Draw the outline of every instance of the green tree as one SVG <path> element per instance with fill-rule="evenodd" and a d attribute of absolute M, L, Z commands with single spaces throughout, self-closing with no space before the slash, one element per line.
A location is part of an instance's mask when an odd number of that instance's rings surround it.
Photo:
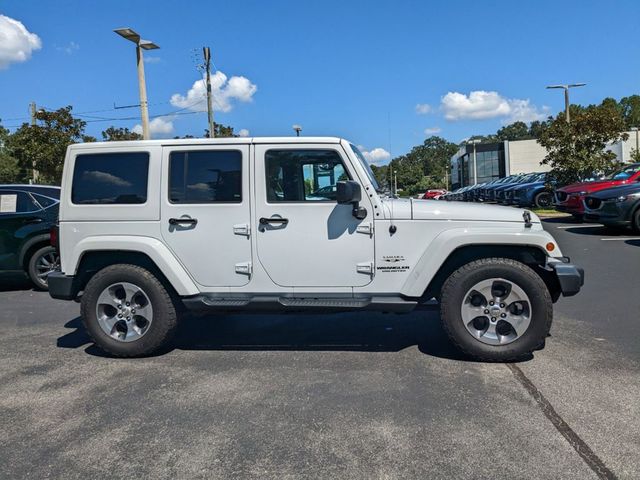
<path fill-rule="evenodd" d="M 633 127 L 640 127 L 640 95 L 630 95 L 632 96 L 622 98 L 619 103 L 621 111 L 625 124 L 627 130 Z"/>
<path fill-rule="evenodd" d="M 537 120 L 530 123 L 529 128 L 529 138 L 536 139 L 540 137 L 548 125 L 550 120 L 541 121 Z"/>
<path fill-rule="evenodd" d="M 446 186 L 447 165 L 450 159 L 458 149 L 458 146 L 440 137 L 433 136 L 426 139 L 423 144 L 414 147 L 408 154 L 394 158 L 388 166 L 387 177 L 393 170 L 397 175 L 398 188 L 403 190 L 404 194 L 413 195 L 431 188 L 441 188 Z"/>
<path fill-rule="evenodd" d="M 497 131 L 496 136 L 499 141 L 512 141 L 530 139 L 532 138 L 530 130 L 526 123 L 521 121 L 518 121 L 511 124 L 505 126 L 501 128 Z"/>
<path fill-rule="evenodd" d="M 138 140 L 142 140 L 143 136 L 125 127 L 116 127 L 112 126 L 101 132 L 104 141 L 117 141 Z"/>
<path fill-rule="evenodd" d="M 17 159 L 19 165 L 23 170 L 31 171 L 34 167 L 38 172 L 37 182 L 42 183 L 60 184 L 61 176 L 67 147 L 74 143 L 95 141 L 95 138 L 84 134 L 86 123 L 82 120 L 74 118 L 71 113 L 72 107 L 68 106 L 54 111 L 39 110 L 36 114 L 37 124 L 33 126 L 25 123 L 8 138 L 7 147 L 12 156 Z"/>
<path fill-rule="evenodd" d="M 19 183 L 23 180 L 18 162 L 10 153 L 6 145 L 10 135 L 9 131 L 0 124 L 0 183 Z"/>
<path fill-rule="evenodd" d="M 542 163 L 551 166 L 550 177 L 561 184 L 569 184 L 590 177 L 596 172 L 607 172 L 614 168 L 615 153 L 604 150 L 607 144 L 621 140 L 626 140 L 629 136 L 624 132 L 625 126 L 623 118 L 618 108 L 609 101 L 600 105 L 576 108 L 571 110 L 571 124 L 566 123 L 563 111 L 553 120 L 542 133 L 538 142 L 549 151 Z"/>

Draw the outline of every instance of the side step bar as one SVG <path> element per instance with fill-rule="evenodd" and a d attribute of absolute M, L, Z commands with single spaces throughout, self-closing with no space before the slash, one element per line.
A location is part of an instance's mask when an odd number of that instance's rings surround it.
<path fill-rule="evenodd" d="M 418 306 L 417 300 L 408 300 L 398 296 L 340 297 L 302 297 L 265 295 L 247 296 L 236 296 L 208 294 L 203 294 L 181 299 L 185 306 L 191 311 L 204 313 L 211 310 L 234 311 L 312 311 L 324 312 L 329 311 L 338 312 L 343 311 L 362 310 L 392 312 L 410 312 Z"/>

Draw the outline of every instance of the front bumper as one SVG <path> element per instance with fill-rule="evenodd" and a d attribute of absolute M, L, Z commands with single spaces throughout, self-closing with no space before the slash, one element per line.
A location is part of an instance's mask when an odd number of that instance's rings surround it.
<path fill-rule="evenodd" d="M 584 284 L 584 270 L 580 267 L 574 265 L 570 263 L 568 257 L 562 257 L 560 258 L 550 258 L 547 262 L 547 266 L 553 270 L 559 283 L 562 295 L 566 297 L 576 295 Z"/>
<path fill-rule="evenodd" d="M 52 272 L 48 277 L 48 290 L 51 297 L 55 299 L 68 300 L 75 300 L 79 290 L 75 281 L 76 277 L 72 276 L 68 276 L 61 272 L 57 271 L 58 272 Z"/>

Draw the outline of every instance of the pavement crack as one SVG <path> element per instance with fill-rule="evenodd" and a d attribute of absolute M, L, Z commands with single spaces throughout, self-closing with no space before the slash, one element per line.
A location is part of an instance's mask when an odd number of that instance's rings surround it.
<path fill-rule="evenodd" d="M 544 414 L 562 436 L 567 440 L 570 445 L 578 454 L 582 459 L 600 479 L 611 480 L 617 480 L 616 476 L 593 451 L 587 444 L 566 422 L 556 411 L 552 405 L 517 365 L 513 364 L 506 364 L 513 374 L 516 379 L 527 391 L 536 402 Z"/>

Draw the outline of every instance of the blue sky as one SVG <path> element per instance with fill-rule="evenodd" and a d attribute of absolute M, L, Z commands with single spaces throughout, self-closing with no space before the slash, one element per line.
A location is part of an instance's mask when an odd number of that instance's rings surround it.
<path fill-rule="evenodd" d="M 587 82 L 588 86 L 572 91 L 572 101 L 583 104 L 640 93 L 640 61 L 635 53 L 640 2 L 636 1 L 429 1 L 362 2 L 345 0 L 210 2 L 182 1 L 67 1 L 5 0 L 0 3 L 0 117 L 5 126 L 18 125 L 27 114 L 30 100 L 49 109 L 71 104 L 76 112 L 109 118 L 139 116 L 139 109 L 113 110 L 113 106 L 138 103 L 134 46 L 111 32 L 115 27 L 130 26 L 162 47 L 148 55 L 146 74 L 151 115 L 203 109 L 199 84 L 188 94 L 200 78 L 193 52 L 210 45 L 216 70 L 218 105 L 215 120 L 256 135 L 293 135 L 292 124 L 302 124 L 304 135 L 335 135 L 345 137 L 364 147 L 373 161 L 384 162 L 420 143 L 430 131 L 456 142 L 473 134 L 491 133 L 514 119 L 532 120 L 564 108 L 561 92 L 543 88 L 550 83 Z M 156 137 L 188 134 L 201 135 L 206 125 L 206 113 L 160 117 L 153 128 Z M 112 124 L 134 128 L 136 119 L 88 123 L 88 133 L 95 135 Z M 11 41 L 2 40 L 3 31 L 12 33 Z"/>

